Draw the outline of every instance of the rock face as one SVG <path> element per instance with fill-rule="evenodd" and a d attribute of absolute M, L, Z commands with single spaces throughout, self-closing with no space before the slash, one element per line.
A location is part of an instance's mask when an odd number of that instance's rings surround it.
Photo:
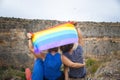
<path fill-rule="evenodd" d="M 11 29 L 7 28 L 9 29 L 0 29 L 0 66 L 14 66 L 19 68 L 20 67 L 31 67 L 31 64 L 33 64 L 33 60 L 34 61 L 32 57 L 30 57 L 29 53 L 30 53 L 28 49 L 26 38 L 25 34 L 25 30 L 23 29 Z"/>
<path fill-rule="evenodd" d="M 13 65 L 18 67 L 23 66 L 33 66 L 30 64 L 33 64 L 33 57 L 31 57 L 29 53 L 30 53 L 28 49 L 26 35 L 27 32 L 35 32 L 43 29 L 47 27 L 56 25 L 64 22 L 57 21 L 53 20 L 54 21 L 48 20 L 30 20 L 15 18 L 6 18 L 0 17 L 0 66 L 5 65 Z M 85 42 L 84 53 L 89 55 L 101 55 L 110 54 L 111 52 L 118 51 L 120 50 L 120 23 L 107 23 L 103 22 L 99 23 L 93 22 L 78 22 L 78 27 L 81 29 L 84 39 Z"/>
<path fill-rule="evenodd" d="M 95 79 L 100 80 L 119 80 L 120 78 L 120 69 L 119 71 L 120 65 L 120 60 L 114 60 L 110 62 L 106 64 L 107 65 L 103 68 L 99 68 L 98 72 L 96 72 L 96 74 L 97 78 Z M 115 65 L 116 65 L 116 66 L 115 67 Z"/>
<path fill-rule="evenodd" d="M 54 24 L 52 24 L 51 25 L 51 21 L 45 21 L 39 20 L 41 21 L 35 20 L 30 20 L 10 18 L 4 18 L 0 17 L 0 67 L 3 66 L 8 67 L 6 66 L 12 67 L 19 68 L 23 67 L 22 68 L 30 67 L 29 68 L 33 67 L 34 58 L 32 56 L 34 55 L 29 54 L 30 52 L 28 48 L 28 45 L 26 35 L 27 32 L 35 32 L 43 29 L 49 26 L 54 26 L 52 25 L 57 24 L 61 23 L 62 22 L 53 21 Z"/>
<path fill-rule="evenodd" d="M 120 50 L 120 23 L 105 23 L 103 22 L 99 23 L 89 22 L 85 22 L 83 23 L 78 23 L 78 25 L 80 28 L 83 34 L 85 42 L 85 45 L 84 50 L 86 54 L 92 54 L 103 55 L 108 54 L 112 52 Z"/>
<path fill-rule="evenodd" d="M 111 56 L 106 59 L 108 59 L 106 63 L 106 60 L 100 67 L 100 69 L 99 67 L 95 74 L 94 78 L 96 78 L 98 80 L 120 80 L 120 55 L 117 51 L 114 55 L 109 55 Z"/>

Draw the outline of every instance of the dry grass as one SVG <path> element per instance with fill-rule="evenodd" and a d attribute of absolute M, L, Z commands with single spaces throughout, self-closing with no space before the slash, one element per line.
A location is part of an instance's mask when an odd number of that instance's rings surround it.
<path fill-rule="evenodd" d="M 117 52 L 111 52 L 111 53 L 107 55 L 97 56 L 93 55 L 89 55 L 85 56 L 86 60 L 87 76 L 92 77 L 94 77 L 95 72 L 101 67 L 99 66 L 103 66 L 103 68 L 106 64 L 106 63 L 110 62 L 114 59 L 120 60 L 120 51 L 115 51 Z"/>
<path fill-rule="evenodd" d="M 23 69 L 20 70 L 14 69 L 10 67 L 8 68 L 4 67 L 0 67 L 0 80 L 10 79 L 11 80 L 11 78 L 17 80 L 15 79 L 20 80 L 25 80 L 25 74 Z"/>

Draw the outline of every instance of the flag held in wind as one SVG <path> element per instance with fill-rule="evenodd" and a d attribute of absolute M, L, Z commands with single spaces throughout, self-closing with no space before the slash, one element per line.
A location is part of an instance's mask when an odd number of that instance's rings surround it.
<path fill-rule="evenodd" d="M 39 53 L 43 50 L 46 50 L 52 48 L 57 47 L 68 44 L 78 42 L 78 37 L 77 32 L 73 24 L 74 23 L 68 22 L 67 23 L 61 24 L 48 29 L 33 33 L 32 41 L 33 43 L 35 53 Z"/>

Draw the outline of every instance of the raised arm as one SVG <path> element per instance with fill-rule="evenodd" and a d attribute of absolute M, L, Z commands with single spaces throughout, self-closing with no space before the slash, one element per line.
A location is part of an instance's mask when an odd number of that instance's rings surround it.
<path fill-rule="evenodd" d="M 82 34 L 79 28 L 78 27 L 77 22 L 71 21 L 70 21 L 75 27 L 77 31 L 79 40 L 78 41 L 79 45 L 84 46 L 84 43 Z"/>
<path fill-rule="evenodd" d="M 67 67 L 79 68 L 85 66 L 85 64 L 77 63 L 75 63 L 68 59 L 66 56 L 62 55 L 61 54 L 61 59 L 64 65 L 69 66 Z"/>
<path fill-rule="evenodd" d="M 79 28 L 77 26 L 76 28 L 78 35 L 78 39 L 79 37 L 78 41 L 79 45 L 84 46 L 84 43 L 82 34 Z"/>
<path fill-rule="evenodd" d="M 31 38 L 32 40 L 32 34 L 31 33 L 27 33 L 28 41 L 28 45 L 29 49 L 36 58 L 39 58 L 44 59 L 45 55 L 44 57 L 44 53 L 35 54 L 34 52 L 34 48 L 32 42 Z"/>
<path fill-rule="evenodd" d="M 32 43 L 32 39 L 31 41 L 32 37 L 32 34 L 31 33 L 27 33 L 28 40 L 28 44 L 29 50 L 33 53 L 34 53 L 34 49 Z"/>

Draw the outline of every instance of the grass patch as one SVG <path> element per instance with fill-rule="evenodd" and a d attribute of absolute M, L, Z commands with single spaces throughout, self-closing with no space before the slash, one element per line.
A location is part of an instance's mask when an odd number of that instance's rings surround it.
<path fill-rule="evenodd" d="M 7 68 L 4 69 L 0 69 L 0 80 L 3 80 L 13 78 L 16 80 L 16 79 L 19 80 L 25 80 L 25 74 L 23 70 L 21 71 L 22 70 L 13 69 L 9 67 L 10 68 L 5 69 Z M 2 66 L 2 68 L 3 68 L 3 67 Z"/>
<path fill-rule="evenodd" d="M 88 58 L 86 62 L 87 72 L 90 74 L 94 75 L 94 74 L 100 66 L 101 65 L 100 61 L 96 60 L 97 59 Z"/>
<path fill-rule="evenodd" d="M 93 65 L 94 63 L 95 65 L 96 60 L 89 58 L 88 60 L 87 58 L 86 65 L 88 67 L 89 67 Z"/>

